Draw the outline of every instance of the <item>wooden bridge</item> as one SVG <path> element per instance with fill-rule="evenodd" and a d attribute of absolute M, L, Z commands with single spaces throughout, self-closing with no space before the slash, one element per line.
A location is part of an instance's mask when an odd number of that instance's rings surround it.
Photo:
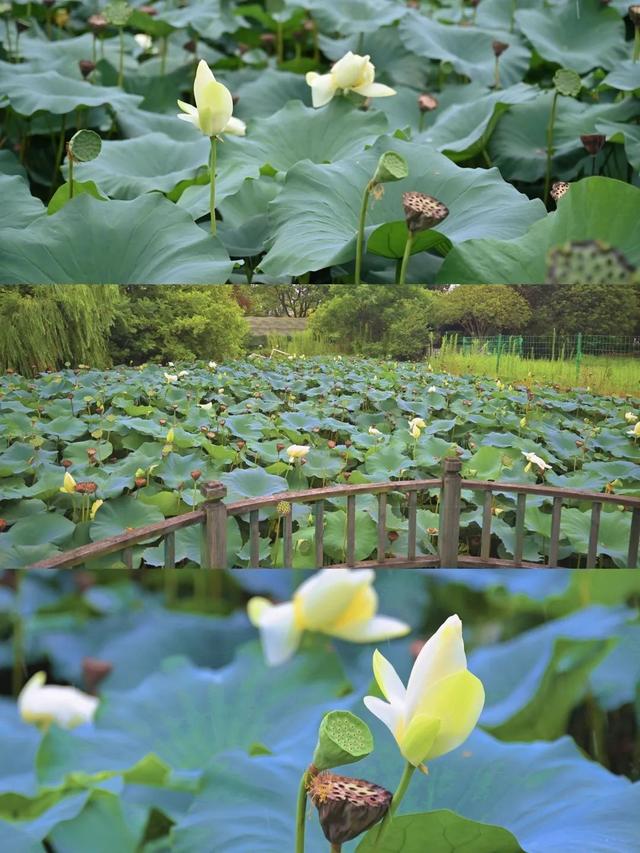
<path fill-rule="evenodd" d="M 597 568 L 601 514 L 604 504 L 614 504 L 632 513 L 626 565 L 630 568 L 638 567 L 640 531 L 640 498 L 535 485 L 466 480 L 461 477 L 461 461 L 456 458 L 444 459 L 443 474 L 440 479 L 400 481 L 371 484 L 335 486 L 310 490 L 287 492 L 225 504 L 226 488 L 222 483 L 210 482 L 203 486 L 204 503 L 201 509 L 50 557 L 29 567 L 33 569 L 76 567 L 109 555 L 118 555 L 117 562 L 133 569 L 135 545 L 164 543 L 164 568 L 176 568 L 175 536 L 177 531 L 197 524 L 202 530 L 202 568 L 218 569 L 235 568 L 227 565 L 227 519 L 231 517 L 248 519 L 250 567 L 260 567 L 260 513 L 284 502 L 290 506 L 283 518 L 283 567 L 291 567 L 293 562 L 293 504 L 304 504 L 313 507 L 315 526 L 315 566 L 387 568 L 458 567 L 498 567 L 525 568 L 558 567 L 562 510 L 568 502 L 586 503 L 592 506 L 586 568 Z M 548 553 L 545 562 L 523 562 L 526 502 L 529 496 L 543 497 L 551 502 L 551 523 Z M 516 496 L 515 541 L 513 560 L 491 557 L 493 496 L 498 493 Z M 376 560 L 356 561 L 356 509 L 358 496 L 376 495 L 378 504 Z M 346 498 L 345 563 L 327 563 L 324 546 L 324 523 L 325 501 Z M 462 490 L 484 493 L 479 556 L 460 553 Z M 425 555 L 418 552 L 418 496 L 422 493 L 438 495 L 439 517 L 437 553 Z M 388 498 L 399 493 L 405 497 L 408 528 L 408 546 L 405 556 L 388 556 L 389 542 L 386 524 Z"/>

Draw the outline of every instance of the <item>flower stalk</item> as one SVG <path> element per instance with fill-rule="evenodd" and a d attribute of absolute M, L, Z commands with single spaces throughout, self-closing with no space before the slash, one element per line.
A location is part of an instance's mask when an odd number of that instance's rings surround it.
<path fill-rule="evenodd" d="M 296 819 L 296 828 L 295 853 L 304 853 L 305 843 L 305 831 L 307 792 L 308 785 L 311 774 L 308 768 L 302 775 L 298 791 Z"/>
<path fill-rule="evenodd" d="M 354 283 L 357 285 L 361 284 L 361 277 L 364 241 L 364 235 L 366 219 L 370 195 L 373 187 L 372 182 L 368 182 L 363 195 L 359 219 L 357 240 Z"/>
<path fill-rule="evenodd" d="M 212 136 L 210 140 L 211 144 L 210 163 L 210 200 L 211 222 L 211 233 L 214 237 L 217 233 L 216 212 L 216 179 L 217 157 L 217 136 Z"/>
<path fill-rule="evenodd" d="M 547 128 L 547 152 L 544 197 L 544 202 L 547 206 L 549 199 L 549 195 L 551 183 L 551 171 L 553 154 L 554 150 L 553 146 L 554 142 L 554 128 L 557 110 L 557 105 L 559 94 L 557 89 L 554 94 L 548 127 Z"/>
<path fill-rule="evenodd" d="M 390 824 L 400 805 L 407 791 L 416 768 L 407 760 L 398 787 L 393 795 L 389 809 L 385 817 L 381 823 L 375 842 L 375 850 L 380 846 L 388 830 Z"/>

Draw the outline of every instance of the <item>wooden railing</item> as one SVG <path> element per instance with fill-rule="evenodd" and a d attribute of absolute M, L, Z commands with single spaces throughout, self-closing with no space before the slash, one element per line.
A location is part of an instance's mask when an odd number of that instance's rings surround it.
<path fill-rule="evenodd" d="M 345 563 L 330 563 L 334 567 L 408 568 L 437 566 L 444 567 L 557 567 L 559 556 L 562 512 L 565 500 L 591 503 L 590 531 L 586 567 L 597 568 L 599 533 L 602 509 L 605 504 L 614 504 L 632 512 L 627 554 L 627 568 L 637 568 L 640 536 L 640 498 L 535 485 L 462 480 L 460 459 L 445 459 L 442 478 L 330 487 L 278 494 L 226 504 L 226 487 L 217 481 L 202 486 L 204 501 L 202 509 L 140 528 L 45 559 L 29 568 L 70 568 L 113 554 L 121 554 L 119 562 L 133 569 L 133 547 L 141 544 L 164 543 L 164 568 L 176 568 L 175 536 L 177 531 L 195 525 L 202 526 L 202 567 L 214 569 L 230 568 L 227 564 L 227 521 L 229 517 L 248 517 L 250 567 L 260 567 L 260 512 L 284 503 L 282 542 L 284 568 L 293 564 L 293 536 L 292 505 L 312 503 L 315 519 L 315 566 L 319 568 L 325 566 L 324 529 L 324 505 L 327 500 L 346 498 L 346 519 Z M 548 555 L 545 563 L 523 561 L 527 496 L 545 497 L 552 501 L 551 524 Z M 515 546 L 512 560 L 491 557 L 493 498 L 496 493 L 516 495 Z M 357 497 L 376 494 L 378 502 L 377 549 L 376 560 L 356 561 L 356 515 Z M 479 557 L 460 553 L 460 521 L 463 503 L 462 490 L 484 491 L 483 512 Z M 439 510 L 438 545 L 437 554 L 419 554 L 417 546 L 418 494 L 437 492 Z M 387 556 L 389 545 L 386 525 L 388 496 L 399 493 L 407 499 L 408 540 L 406 556 Z"/>

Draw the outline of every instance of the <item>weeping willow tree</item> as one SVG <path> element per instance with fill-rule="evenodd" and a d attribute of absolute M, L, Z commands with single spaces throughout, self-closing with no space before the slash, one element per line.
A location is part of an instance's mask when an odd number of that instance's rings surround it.
<path fill-rule="evenodd" d="M 45 369 L 57 369 L 68 363 L 74 366 L 81 363 L 100 368 L 109 366 L 109 333 L 120 297 L 118 287 L 109 285 L 44 285 L 40 286 L 0 286 L 0 373 L 11 368 L 24 375 L 31 376 Z"/>

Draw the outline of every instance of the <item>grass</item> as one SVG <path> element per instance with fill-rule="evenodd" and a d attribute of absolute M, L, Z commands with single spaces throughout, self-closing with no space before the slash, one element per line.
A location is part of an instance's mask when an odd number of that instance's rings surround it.
<path fill-rule="evenodd" d="M 640 361 L 635 357 L 607 355 L 583 357 L 578 371 L 575 359 L 560 360 L 525 358 L 509 352 L 502 353 L 498 368 L 496 355 L 479 351 L 461 352 L 450 347 L 446 347 L 425 359 L 432 367 L 434 372 L 449 373 L 453 375 L 471 375 L 497 379 L 507 383 L 555 385 L 566 391 L 580 386 L 587 388 L 593 393 L 603 395 L 629 395 L 637 397 L 640 393 Z M 310 330 L 285 336 L 272 334 L 268 339 L 269 350 L 275 348 L 289 354 L 311 356 L 346 355 L 337 345 L 314 337 Z"/>

